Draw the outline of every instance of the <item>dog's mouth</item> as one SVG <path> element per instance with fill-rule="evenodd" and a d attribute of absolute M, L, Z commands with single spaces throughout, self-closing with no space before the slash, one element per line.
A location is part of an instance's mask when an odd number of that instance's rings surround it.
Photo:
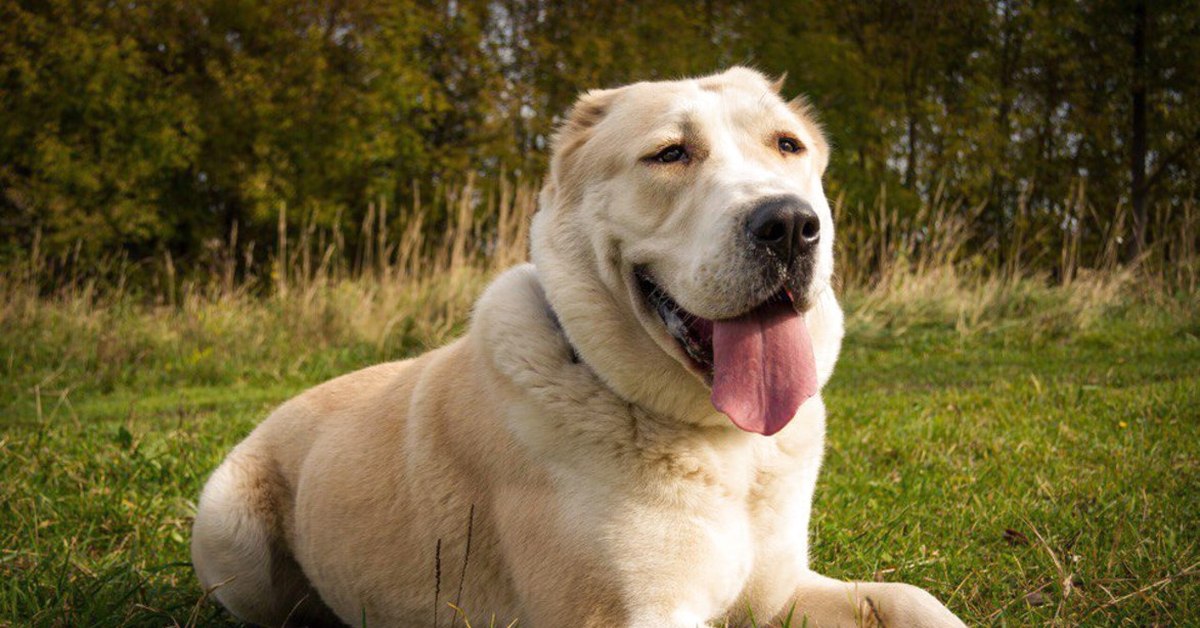
<path fill-rule="evenodd" d="M 657 314 L 669 335 L 673 337 L 694 368 L 712 388 L 712 401 L 717 410 L 729 416 L 739 428 L 769 436 L 782 429 L 794 416 L 802 403 L 818 391 L 814 356 L 807 327 L 791 293 L 783 287 L 743 314 L 727 319 L 710 320 L 687 311 L 657 282 L 646 268 L 640 267 L 634 271 L 636 281 L 649 309 Z"/>
<path fill-rule="evenodd" d="M 635 272 L 636 281 L 650 309 L 658 314 L 668 332 L 676 341 L 708 384 L 712 384 L 713 368 L 713 322 L 689 312 L 682 307 L 662 288 L 653 280 L 644 268 L 638 268 Z"/>

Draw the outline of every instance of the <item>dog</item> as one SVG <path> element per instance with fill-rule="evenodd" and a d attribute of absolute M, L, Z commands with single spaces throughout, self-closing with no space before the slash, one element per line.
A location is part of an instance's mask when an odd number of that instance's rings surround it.
<path fill-rule="evenodd" d="M 366 368 L 312 388 L 279 407 L 228 455 L 203 488 L 193 529 L 192 558 L 201 584 L 235 616 L 258 625 L 446 626 L 463 617 L 536 627 L 580 626 L 685 627 L 748 624 L 792 616 L 793 625 L 963 626 L 962 622 L 925 590 L 901 583 L 839 582 L 809 570 L 807 530 L 824 441 L 825 410 L 820 391 L 832 374 L 843 336 L 843 315 L 832 288 L 834 224 L 821 184 L 830 149 L 807 104 L 781 98 L 780 85 L 751 69 L 739 67 L 697 79 L 644 83 L 588 92 L 580 97 L 553 138 L 550 169 L 531 228 L 531 262 L 503 272 L 483 291 L 464 337 L 420 357 Z"/>

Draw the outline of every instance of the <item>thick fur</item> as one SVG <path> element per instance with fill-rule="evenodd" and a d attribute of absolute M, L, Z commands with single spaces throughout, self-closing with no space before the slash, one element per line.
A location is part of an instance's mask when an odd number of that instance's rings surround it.
<path fill-rule="evenodd" d="M 495 617 L 500 625 L 686 627 L 788 616 L 820 626 L 884 625 L 960 626 L 960 622 L 928 593 L 906 584 L 837 582 L 809 571 L 807 532 L 824 439 L 825 408 L 819 395 L 808 400 L 791 423 L 773 438 L 742 432 L 711 406 L 709 388 L 639 293 L 632 268 L 647 267 L 682 307 L 708 319 L 738 315 L 770 289 L 736 241 L 748 207 L 758 198 L 788 193 L 803 197 L 820 216 L 822 235 L 803 302 L 822 386 L 832 374 L 842 336 L 842 314 L 831 288 L 833 224 L 820 182 L 829 150 L 806 105 L 784 102 L 770 82 L 753 70 L 738 68 L 696 80 L 640 84 L 583 95 L 555 139 L 551 171 L 532 230 L 532 262 L 502 273 L 479 300 L 466 336 L 418 358 L 366 368 L 315 387 L 281 406 L 227 457 L 204 488 L 194 528 L 192 556 L 201 583 L 237 617 L 259 624 L 408 626 L 449 625 L 457 604 L 476 625 Z M 659 164 L 645 158 L 670 143 L 686 144 L 689 163 Z M 782 131 L 808 147 L 802 154 L 782 154 L 775 143 Z"/>

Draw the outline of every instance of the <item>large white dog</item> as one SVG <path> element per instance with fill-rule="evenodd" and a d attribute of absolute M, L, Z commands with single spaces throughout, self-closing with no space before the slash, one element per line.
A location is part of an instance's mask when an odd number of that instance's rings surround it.
<path fill-rule="evenodd" d="M 201 583 L 237 617 L 259 624 L 405 626 L 450 625 L 453 602 L 474 621 L 536 627 L 595 626 L 684 627 L 776 621 L 793 614 L 792 625 L 961 626 L 961 622 L 927 592 L 906 584 L 835 581 L 809 569 L 807 531 L 823 446 L 825 410 L 820 394 L 834 367 L 843 333 L 843 317 L 831 286 L 834 224 L 821 184 L 829 148 L 804 104 L 780 99 L 778 87 L 747 68 L 697 79 L 637 84 L 581 96 L 555 138 L 551 169 L 532 228 L 532 262 L 501 274 L 479 300 L 466 337 L 417 358 L 367 368 L 320 385 L 285 403 L 230 454 L 203 489 L 191 548 Z"/>

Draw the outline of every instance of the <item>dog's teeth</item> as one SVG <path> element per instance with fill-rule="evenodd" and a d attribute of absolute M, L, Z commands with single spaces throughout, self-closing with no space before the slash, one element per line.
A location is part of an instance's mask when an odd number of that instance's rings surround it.
<path fill-rule="evenodd" d="M 691 325 L 700 318 L 685 310 L 668 295 L 661 287 L 646 279 L 638 277 L 644 281 L 647 299 L 660 316 L 669 334 L 678 341 L 680 345 L 688 356 L 701 365 L 712 365 L 711 348 L 706 346 L 701 340 L 693 336 Z"/>
<path fill-rule="evenodd" d="M 667 310 L 662 313 L 665 323 L 671 335 L 680 340 L 684 340 L 687 336 L 687 326 L 679 316 L 677 310 Z"/>

